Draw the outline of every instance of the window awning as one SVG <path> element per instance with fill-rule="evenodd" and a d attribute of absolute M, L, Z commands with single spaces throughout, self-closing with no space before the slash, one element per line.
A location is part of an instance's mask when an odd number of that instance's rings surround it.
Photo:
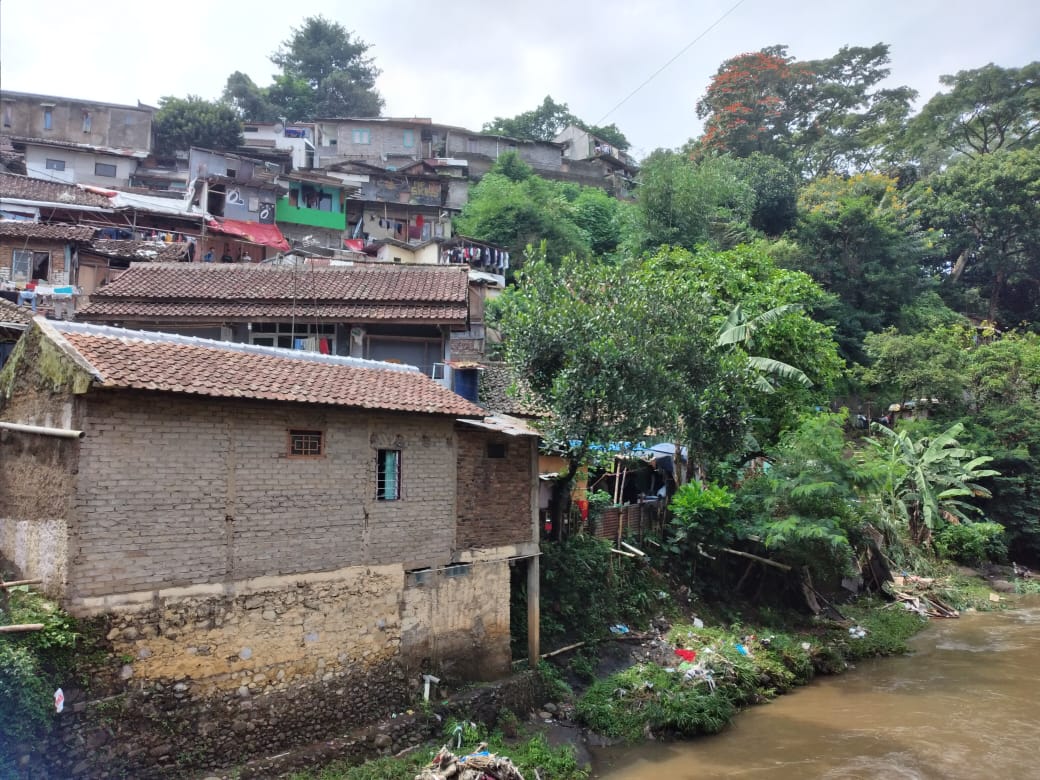
<path fill-rule="evenodd" d="M 264 224 L 252 222 L 228 219 L 217 220 L 211 218 L 207 223 L 208 228 L 216 232 L 235 237 L 253 243 L 266 246 L 285 251 L 290 249 L 290 245 L 275 224 Z"/>

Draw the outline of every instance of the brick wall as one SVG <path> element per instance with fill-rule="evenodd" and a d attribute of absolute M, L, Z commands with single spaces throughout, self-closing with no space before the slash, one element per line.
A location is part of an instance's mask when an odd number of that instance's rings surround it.
<path fill-rule="evenodd" d="M 525 543 L 532 541 L 531 518 L 532 463 L 534 459 L 531 438 L 508 436 L 461 425 L 458 435 L 458 524 L 456 545 L 461 549 Z M 505 457 L 489 457 L 489 444 L 503 448 Z"/>
<path fill-rule="evenodd" d="M 46 241 L 21 238 L 3 237 L 0 241 L 0 279 L 9 279 L 12 272 L 13 250 L 27 250 L 35 252 L 46 252 L 50 254 L 49 268 L 46 278 L 53 282 L 69 283 L 68 277 L 64 275 L 65 269 L 65 243 L 60 241 Z"/>
<path fill-rule="evenodd" d="M 404 562 L 411 568 L 447 563 L 454 540 L 456 466 L 452 420 L 428 416 L 363 413 L 357 411 L 126 393 L 94 393 L 86 413 L 69 573 L 71 602 L 104 595 L 260 576 L 337 569 L 353 565 Z M 376 501 L 377 449 L 401 449 L 401 500 Z M 319 429 L 325 432 L 325 454 L 318 458 L 287 458 L 287 429 Z"/>

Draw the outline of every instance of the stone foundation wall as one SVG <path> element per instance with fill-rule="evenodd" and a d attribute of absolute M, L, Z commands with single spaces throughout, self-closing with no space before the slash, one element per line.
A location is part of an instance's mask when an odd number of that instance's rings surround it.
<path fill-rule="evenodd" d="M 540 676 L 529 672 L 452 696 L 429 714 L 416 707 L 422 692 L 391 667 L 372 669 L 367 675 L 349 675 L 307 685 L 295 691 L 244 697 L 232 692 L 199 703 L 177 683 L 158 684 L 92 702 L 79 701 L 68 705 L 52 735 L 42 744 L 16 747 L 22 779 L 61 780 L 68 778 L 164 778 L 175 779 L 212 775 L 245 780 L 275 777 L 301 767 L 319 766 L 335 759 L 358 763 L 439 738 L 448 717 L 477 719 L 493 727 L 501 714 L 508 710 L 522 716 L 546 698 Z"/>
<path fill-rule="evenodd" d="M 437 674 L 444 690 L 456 690 L 465 681 L 509 674 L 508 561 L 491 561 L 409 575 L 401 566 L 355 567 L 339 571 L 129 594 L 92 604 L 108 660 L 91 694 L 76 689 L 74 678 L 65 686 L 68 712 L 59 716 L 47 759 L 38 755 L 29 762 L 41 772 L 31 777 L 183 777 L 188 767 L 223 766 L 338 735 L 404 710 L 421 694 L 422 672 Z"/>

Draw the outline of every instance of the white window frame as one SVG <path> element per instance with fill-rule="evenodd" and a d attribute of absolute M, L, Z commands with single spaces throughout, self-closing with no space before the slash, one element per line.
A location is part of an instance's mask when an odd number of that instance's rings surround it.
<path fill-rule="evenodd" d="M 66 161 L 54 158 L 45 158 L 45 167 L 47 170 L 64 171 L 66 170 Z"/>
<path fill-rule="evenodd" d="M 95 162 L 94 175 L 109 178 L 116 178 L 118 175 L 118 170 L 117 165 L 106 163 Z M 110 174 L 101 172 L 98 168 L 111 169 L 112 173 Z"/>

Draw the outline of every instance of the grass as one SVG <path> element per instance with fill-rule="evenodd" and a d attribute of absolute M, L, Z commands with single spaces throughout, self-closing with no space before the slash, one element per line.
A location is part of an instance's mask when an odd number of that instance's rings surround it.
<path fill-rule="evenodd" d="M 656 736 L 686 737 L 719 732 L 743 706 L 764 701 L 809 681 L 816 672 L 835 673 L 845 670 L 849 661 L 867 657 L 907 652 L 907 640 L 927 622 L 912 613 L 896 608 L 881 609 L 875 601 L 847 609 L 848 618 L 867 632 L 861 639 L 850 635 L 846 625 L 824 624 L 809 627 L 803 633 L 765 632 L 736 625 L 730 628 L 674 626 L 668 638 L 673 645 L 697 652 L 695 663 L 702 672 L 693 677 L 688 673 L 692 666 L 676 658 L 674 665 L 640 664 L 592 684 L 577 704 L 577 715 L 587 727 L 608 737 L 633 742 L 645 737 L 648 730 Z M 703 672 L 710 674 L 714 689 L 705 678 Z"/>
<path fill-rule="evenodd" d="M 449 748 L 457 755 L 463 755 L 475 749 L 480 742 L 487 742 L 489 752 L 510 758 L 525 777 L 535 777 L 535 769 L 541 777 L 556 780 L 585 780 L 589 773 L 578 766 L 574 749 L 569 746 L 551 747 L 541 733 L 526 734 L 516 739 L 508 739 L 499 732 L 489 732 L 482 727 L 464 723 L 462 749 Z M 386 757 L 355 766 L 342 762 L 333 763 L 318 770 L 297 772 L 289 776 L 289 780 L 412 780 L 440 749 L 440 745 L 432 745 L 401 757 Z M 455 745 L 453 733 L 456 724 L 449 723 L 445 729 L 445 744 Z"/>

